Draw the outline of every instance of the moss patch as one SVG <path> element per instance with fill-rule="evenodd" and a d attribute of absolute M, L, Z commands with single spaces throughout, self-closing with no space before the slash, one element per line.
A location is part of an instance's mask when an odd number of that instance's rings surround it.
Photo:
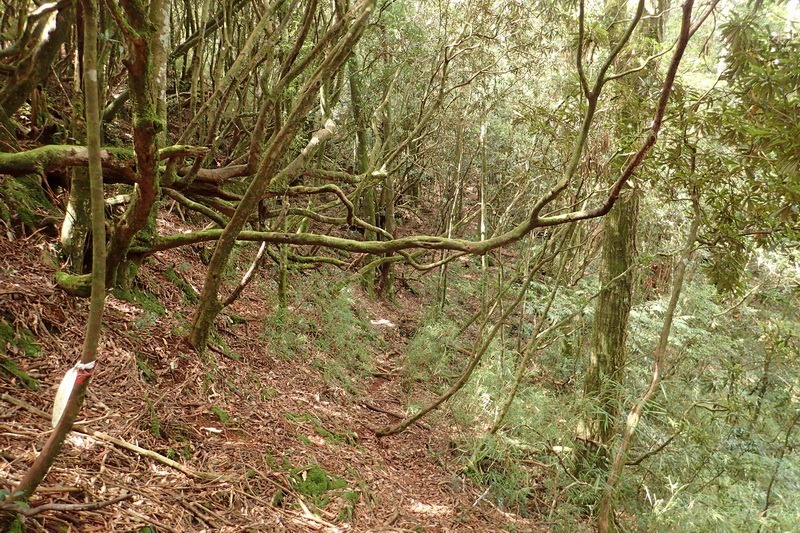
<path fill-rule="evenodd" d="M 39 355 L 41 351 L 41 346 L 37 343 L 33 334 L 27 328 L 21 327 L 16 330 L 7 318 L 0 317 L 0 355 L 22 355 L 30 357 L 35 357 Z"/>
<path fill-rule="evenodd" d="M 291 470 L 291 483 L 293 488 L 298 492 L 307 498 L 318 507 L 323 508 L 329 503 L 332 497 L 339 496 L 342 489 L 347 488 L 347 482 L 343 478 L 329 473 L 317 465 L 311 465 L 300 468 Z"/>
<path fill-rule="evenodd" d="M 197 303 L 199 300 L 199 295 L 195 289 L 188 283 L 172 268 L 168 268 L 164 273 L 165 277 L 181 289 L 187 302 L 192 303 Z"/>
<path fill-rule="evenodd" d="M 39 355 L 42 347 L 36 342 L 32 333 L 26 328 L 22 327 L 17 329 L 5 318 L 0 317 L 0 377 L 12 382 L 17 381 L 22 387 L 32 390 L 39 390 L 39 382 L 20 367 L 17 360 L 26 357 L 35 357 Z"/>
<path fill-rule="evenodd" d="M 13 360 L 0 356 L 0 375 L 7 377 L 12 380 L 16 379 L 24 387 L 30 390 L 39 390 L 39 385 L 38 381 L 23 370 Z"/>
<path fill-rule="evenodd" d="M 45 194 L 41 184 L 41 178 L 37 175 L 27 175 L 20 177 L 0 177 L 0 219 L 11 225 L 23 226 L 30 231 L 34 231 L 42 227 L 44 220 L 58 215 L 56 210 Z"/>
<path fill-rule="evenodd" d="M 60 271 L 55 271 L 55 279 L 58 286 L 67 293 L 74 296 L 87 298 L 91 296 L 91 274 L 75 275 Z"/>
<path fill-rule="evenodd" d="M 329 444 L 342 445 L 340 444 L 356 445 L 357 434 L 351 431 L 338 432 L 332 431 L 325 427 L 319 419 L 308 413 L 295 414 L 287 412 L 284 416 L 288 421 L 298 425 L 302 425 L 309 422 L 313 427 L 314 433 L 321 437 Z M 305 442 L 310 442 L 306 436 L 299 437 Z"/>

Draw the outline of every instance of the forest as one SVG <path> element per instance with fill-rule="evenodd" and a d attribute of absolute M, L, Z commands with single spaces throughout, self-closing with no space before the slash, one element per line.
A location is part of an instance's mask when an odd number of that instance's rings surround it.
<path fill-rule="evenodd" d="M 0 0 L 0 530 L 69 532 L 302 531 L 795 531 L 800 520 L 800 335 L 800 0 L 240 0 L 172 2 L 168 0 Z"/>

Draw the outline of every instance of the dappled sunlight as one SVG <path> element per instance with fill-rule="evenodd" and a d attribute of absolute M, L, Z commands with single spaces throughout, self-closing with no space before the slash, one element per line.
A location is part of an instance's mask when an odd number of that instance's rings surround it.
<path fill-rule="evenodd" d="M 445 516 L 453 514 L 453 510 L 448 506 L 432 504 L 427 504 L 417 501 L 413 501 L 407 508 L 412 512 L 418 514 L 436 516 Z"/>

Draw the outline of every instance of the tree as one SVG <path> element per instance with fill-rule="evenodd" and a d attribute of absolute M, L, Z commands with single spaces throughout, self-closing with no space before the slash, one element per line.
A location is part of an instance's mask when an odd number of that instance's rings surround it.
<path fill-rule="evenodd" d="M 703 413 L 683 395 L 660 396 L 667 374 L 699 395 L 671 351 L 672 323 L 687 327 L 679 315 L 681 288 L 706 273 L 721 291 L 746 299 L 749 255 L 793 245 L 797 224 L 796 143 L 797 43 L 754 7 L 753 12 L 726 22 L 721 43 L 712 33 L 690 40 L 717 2 L 695 9 L 689 0 L 668 25 L 642 1 L 630 15 L 627 3 L 572 7 L 559 3 L 535 10 L 521 2 L 318 2 L 233 0 L 223 3 L 124 2 L 101 6 L 97 75 L 106 147 L 68 144 L 69 132 L 79 142 L 81 125 L 66 118 L 43 144 L 35 141 L 41 97 L 52 104 L 56 80 L 71 94 L 84 80 L 70 58 L 91 62 L 80 41 L 96 39 L 70 28 L 68 1 L 32 14 L 15 12 L 2 18 L 0 66 L 4 107 L 0 188 L 23 178 L 70 186 L 62 246 L 71 266 L 57 278 L 60 286 L 84 295 L 100 275 L 120 296 L 136 298 L 136 265 L 162 250 L 192 246 L 209 264 L 188 341 L 202 353 L 217 317 L 272 260 L 278 282 L 277 305 L 287 311 L 293 273 L 326 265 L 352 272 L 369 292 L 391 299 L 399 263 L 439 274 L 439 309 L 447 310 L 455 259 L 468 254 L 481 255 L 481 309 L 462 326 L 473 346 L 457 348 L 468 360 L 435 401 L 400 423 L 378 430 L 379 435 L 399 432 L 464 389 L 497 345 L 512 364 L 498 390 L 504 396 L 488 418 L 492 439 L 514 432 L 509 413 L 532 379 L 546 382 L 538 357 L 562 340 L 561 366 L 583 348 L 593 355 L 581 388 L 594 405 L 578 438 L 601 454 L 593 473 L 608 481 L 599 492 L 586 487 L 602 530 L 613 528 L 614 506 L 635 484 L 624 469 L 659 456 L 690 424 L 761 431 L 770 478 L 759 479 L 764 511 L 774 512 L 797 421 L 776 372 L 789 372 L 792 331 L 779 322 L 749 335 L 765 339 L 739 362 L 697 356 L 691 363 L 707 369 L 708 397 L 726 405 L 728 419 Z M 636 268 L 652 255 L 663 259 L 665 275 L 652 284 L 674 288 L 653 350 L 628 312 L 639 301 L 660 296 L 638 294 Z M 101 252 L 99 227 L 88 222 L 88 183 L 68 171 L 89 168 L 96 179 L 100 165 L 108 199 L 105 220 L 110 239 L 105 273 L 95 261 L 90 270 L 84 256 Z M 687 192 L 693 208 L 685 244 L 639 232 L 644 253 L 636 258 L 636 223 L 657 225 L 637 215 L 638 205 L 670 204 L 671 230 L 686 229 Z M 685 65 L 684 56 L 723 50 L 727 67 L 719 81 L 707 73 L 697 88 L 698 65 Z M 701 459 L 692 459 L 691 467 L 635 469 L 646 483 L 663 483 L 662 473 L 708 472 Z M 177 206 L 186 225 L 178 233 L 156 223 L 166 205 Z M 229 284 L 236 250 L 252 265 L 237 285 Z M 558 406 L 577 419 L 579 393 Z M 553 490 L 585 489 L 586 478 L 570 479 Z M 589 326 L 579 317 L 594 298 L 598 300 Z M 672 260 L 682 247 L 682 259 L 699 258 L 703 269 Z M 56 29 L 42 42 L 46 17 L 56 18 Z M 656 401 L 670 416 L 645 416 Z M 579 309 L 559 307 L 566 292 Z M 531 448 L 555 450 L 543 437 Z M 763 426 L 762 414 L 785 409 Z M 573 289 L 581 283 L 591 287 L 578 297 Z M 713 446 L 704 444 L 702 458 L 712 457 Z M 558 386 L 570 390 L 573 375 Z"/>
<path fill-rule="evenodd" d="M 106 293 L 105 264 L 106 245 L 105 240 L 105 221 L 100 153 L 100 111 L 97 69 L 98 5 L 94 0 L 87 0 L 82 3 L 85 43 L 83 58 L 83 71 L 87 133 L 88 171 L 90 182 L 93 258 L 92 265 L 91 301 L 85 339 L 79 363 L 64 377 L 64 383 L 70 385 L 66 390 L 66 402 L 61 412 L 54 411 L 54 429 L 35 461 L 9 496 L 10 501 L 26 501 L 32 495 L 55 461 L 82 405 L 95 363 L 101 333 L 102 317 Z"/>

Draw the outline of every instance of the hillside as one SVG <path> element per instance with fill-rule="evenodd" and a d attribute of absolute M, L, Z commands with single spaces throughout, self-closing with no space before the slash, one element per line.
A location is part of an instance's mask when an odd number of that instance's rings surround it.
<path fill-rule="evenodd" d="M 186 250 L 168 252 L 145 264 L 139 278 L 140 304 L 108 296 L 99 362 L 79 424 L 31 505 L 93 503 L 128 494 L 129 499 L 100 509 L 46 512 L 30 520 L 30 530 L 127 531 L 400 531 L 415 530 L 444 531 L 539 530 L 535 524 L 496 508 L 461 472 L 453 439 L 459 432 L 445 410 L 399 435 L 377 439 L 371 429 L 397 420 L 409 403 L 425 401 L 418 388 L 404 392 L 397 367 L 399 355 L 420 321 L 420 302 L 406 290 L 395 305 L 364 300 L 357 290 L 347 289 L 349 309 L 341 308 L 339 318 L 353 324 L 338 324 L 325 314 L 324 275 L 314 275 L 292 301 L 293 323 L 271 331 L 264 323 L 276 307 L 271 282 L 253 283 L 218 323 L 220 335 L 203 362 L 185 344 L 182 335 L 191 311 L 190 294 L 203 272 L 196 253 Z M 35 383 L 25 383 L 4 369 L 0 377 L 3 406 L 0 474 L 4 488 L 10 489 L 41 447 L 50 428 L 49 413 L 57 384 L 81 347 L 87 304 L 54 287 L 52 260 L 52 240 L 40 235 L 0 241 L 0 314 L 3 318 L 3 349 Z M 271 336 L 302 330 L 297 321 L 305 321 L 309 345 L 315 336 L 328 343 L 332 335 L 356 335 L 310 353 L 282 353 L 270 348 Z M 341 362 L 356 350 L 364 357 L 362 373 L 352 376 Z M 128 443 L 177 461 L 181 469 L 171 467 L 113 440 Z M 389 320 L 392 325 L 369 325 L 369 320 Z M 321 332 L 317 328 L 343 327 L 339 332 Z"/>
<path fill-rule="evenodd" d="M 589 531 L 794 531 L 800 521 L 800 364 L 800 2 L 670 1 L 534 2 L 487 0 L 437 2 L 384 0 L 172 2 L 165 0 L 76 1 L 0 0 L 0 530 L 23 531 Z"/>

